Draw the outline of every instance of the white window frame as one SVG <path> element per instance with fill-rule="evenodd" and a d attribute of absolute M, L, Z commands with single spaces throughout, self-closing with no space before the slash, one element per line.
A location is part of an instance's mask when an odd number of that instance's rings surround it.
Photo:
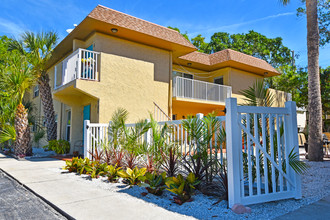
<path fill-rule="evenodd" d="M 72 118 L 72 114 L 71 110 L 67 110 L 66 114 L 67 116 L 66 124 L 66 128 L 65 139 L 68 141 L 70 141 L 71 137 L 71 128 Z M 69 121 L 70 120 L 70 124 L 68 123 Z M 69 134 L 69 138 L 68 136 Z M 69 117 L 70 115 L 70 118 Z"/>
<path fill-rule="evenodd" d="M 39 96 L 39 85 L 35 85 L 37 86 L 34 86 L 33 91 L 33 96 L 34 98 Z M 36 95 L 36 93 L 37 93 L 37 94 Z"/>
<path fill-rule="evenodd" d="M 215 80 L 220 79 L 222 78 L 223 84 L 217 84 L 219 85 L 224 85 L 224 76 L 222 75 L 223 76 L 216 77 L 213 79 L 213 83 L 215 83 L 216 85 Z"/>
<path fill-rule="evenodd" d="M 173 73 L 176 72 L 177 74 L 176 73 L 177 76 L 189 79 L 194 79 L 194 75 L 189 73 L 177 71 L 175 70 L 173 70 L 172 73 L 172 75 L 175 75 Z M 191 78 L 184 77 L 184 74 L 190 75 L 193 77 Z"/>

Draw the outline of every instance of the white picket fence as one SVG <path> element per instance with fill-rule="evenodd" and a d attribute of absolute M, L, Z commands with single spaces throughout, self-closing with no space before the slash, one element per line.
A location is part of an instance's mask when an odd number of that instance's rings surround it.
<path fill-rule="evenodd" d="M 299 155 L 297 125 L 295 102 L 285 102 L 285 108 L 260 107 L 248 106 L 237 106 L 237 100 L 233 98 L 226 99 L 226 137 L 227 151 L 228 173 L 229 207 L 232 207 L 236 203 L 249 204 L 253 204 L 290 198 L 301 198 L 301 185 L 300 176 L 289 166 L 289 155 L 291 151 Z"/>
<path fill-rule="evenodd" d="M 240 203 L 246 205 L 291 198 L 301 198 L 301 183 L 300 176 L 289 166 L 289 155 L 291 151 L 299 155 L 297 126 L 296 111 L 296 106 L 294 102 L 285 102 L 285 108 L 242 106 L 237 106 L 237 100 L 229 97 L 226 101 L 226 117 L 217 117 L 220 123 L 225 121 L 226 135 L 226 153 L 224 153 L 224 147 L 218 143 L 216 134 L 209 145 L 209 154 L 215 159 L 219 160 L 222 164 L 226 160 L 227 167 L 228 183 L 229 207 L 231 207 L 236 203 Z M 100 148 L 102 144 L 108 141 L 108 124 L 100 124 L 90 123 L 87 119 L 84 123 L 84 156 L 92 159 L 89 152 L 93 152 L 96 147 Z M 195 143 L 188 136 L 188 132 L 183 128 L 181 119 L 172 121 L 158 122 L 161 128 L 166 123 L 172 128 L 168 141 L 174 142 L 178 144 L 182 154 L 189 154 L 195 150 Z M 151 144 L 151 129 L 140 138 L 147 143 Z M 203 118 L 203 114 L 197 114 L 196 117 Z M 136 124 L 128 124 L 127 127 L 132 127 Z M 219 128 L 216 132 L 220 132 Z"/>
<path fill-rule="evenodd" d="M 102 151 L 102 145 L 106 143 L 110 139 L 108 135 L 108 130 L 109 124 L 104 124 L 92 123 L 88 120 L 84 120 L 84 157 L 89 157 L 87 158 L 92 159 L 91 152 L 94 152 L 95 148 Z M 189 138 L 189 134 L 184 128 L 182 124 L 182 120 L 172 120 L 170 121 L 166 121 L 158 122 L 159 128 L 160 130 L 166 124 L 170 127 L 167 142 L 176 143 L 178 146 L 179 152 L 183 155 L 194 153 L 196 149 L 196 145 L 194 141 Z M 218 142 L 217 137 L 218 130 L 214 136 L 213 140 L 209 143 L 211 156 L 219 160 L 222 165 L 224 158 L 224 153 L 222 144 L 216 146 Z M 152 131 L 150 128 L 147 132 L 140 137 L 140 143 L 144 142 L 150 145 L 152 141 Z M 224 125 L 225 117 L 221 116 L 217 118 L 222 127 Z M 128 128 L 133 128 L 136 124 L 132 123 L 124 125 Z M 202 119 L 204 115 L 202 114 L 197 114 L 196 117 Z"/>

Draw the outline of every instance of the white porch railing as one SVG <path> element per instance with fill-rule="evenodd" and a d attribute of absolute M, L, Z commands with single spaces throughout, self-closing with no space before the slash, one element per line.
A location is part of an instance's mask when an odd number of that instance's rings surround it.
<path fill-rule="evenodd" d="M 213 83 L 212 83 L 196 80 L 180 77 L 176 77 L 174 78 L 173 79 L 173 97 L 185 98 L 192 99 L 202 100 L 206 101 L 225 102 L 226 98 L 232 97 L 231 96 L 232 92 L 232 88 L 230 86 L 220 85 Z"/>
<path fill-rule="evenodd" d="M 71 54 L 61 62 L 55 66 L 54 83 L 54 90 L 76 79 L 82 79 L 86 80 L 99 81 L 99 59 L 100 53 L 79 48 Z"/>

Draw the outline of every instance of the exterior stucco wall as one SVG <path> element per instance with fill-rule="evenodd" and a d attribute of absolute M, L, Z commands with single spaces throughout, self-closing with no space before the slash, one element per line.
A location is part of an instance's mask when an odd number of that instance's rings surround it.
<path fill-rule="evenodd" d="M 246 89 L 250 86 L 252 86 L 256 81 L 257 80 L 261 80 L 265 77 L 263 77 L 259 75 L 244 71 L 232 68 L 230 68 L 229 73 L 229 81 L 228 85 L 232 86 L 232 93 L 239 94 L 239 91 Z"/>
<path fill-rule="evenodd" d="M 99 99 L 99 123 L 108 123 L 114 111 L 120 107 L 127 109 L 129 113 L 128 122 L 135 122 L 140 119 L 149 118 L 149 113 L 153 113 L 154 109 L 154 101 L 166 112 L 168 111 L 169 100 L 170 64 L 171 66 L 170 52 L 159 49 L 96 33 L 90 39 L 86 41 L 86 45 L 94 44 L 94 51 L 101 51 L 100 74 L 100 82 L 90 82 L 81 80 L 77 80 L 76 87 Z"/>

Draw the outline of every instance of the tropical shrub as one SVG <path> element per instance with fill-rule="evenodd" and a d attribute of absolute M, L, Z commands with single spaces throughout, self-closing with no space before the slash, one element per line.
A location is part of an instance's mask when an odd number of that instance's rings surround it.
<path fill-rule="evenodd" d="M 146 168 L 142 168 L 140 169 L 137 167 L 136 167 L 133 169 L 127 168 L 125 171 L 123 170 L 118 171 L 119 176 L 126 180 L 126 182 L 130 185 L 137 185 L 141 183 L 141 182 L 145 180 Z"/>
<path fill-rule="evenodd" d="M 73 157 L 71 161 L 69 160 L 64 161 L 66 162 L 66 166 L 62 168 L 69 171 L 70 172 L 78 172 L 78 169 L 80 169 L 82 165 L 83 161 L 83 159 L 77 157 Z"/>
<path fill-rule="evenodd" d="M 103 150 L 99 150 L 97 149 L 99 148 L 95 147 L 94 151 L 89 151 L 88 153 L 91 155 L 93 160 L 96 161 L 101 162 L 103 159 L 104 152 Z"/>
<path fill-rule="evenodd" d="M 179 204 L 180 205 L 184 203 L 185 202 L 190 201 L 195 189 L 195 186 L 199 184 L 200 180 L 197 179 L 193 173 L 189 173 L 189 174 L 186 179 L 180 174 L 176 177 L 170 177 L 165 181 L 166 185 L 168 188 L 167 190 L 177 195 L 173 198 L 175 203 Z"/>
<path fill-rule="evenodd" d="M 165 170 L 167 174 L 167 176 L 172 177 L 176 175 L 179 169 L 179 165 L 178 163 L 180 156 L 180 155 L 176 146 L 174 145 L 164 145 L 166 146 L 162 149 L 160 149 L 160 154 L 162 158 L 161 164 L 161 168 Z"/>
<path fill-rule="evenodd" d="M 91 170 L 92 161 L 89 160 L 89 158 L 85 158 L 84 160 L 83 158 L 80 164 L 80 166 L 78 166 L 77 171 L 77 173 L 81 174 L 85 174 L 89 171 Z"/>
<path fill-rule="evenodd" d="M 112 166 L 114 165 L 108 165 L 105 170 L 106 172 L 106 174 L 108 178 L 109 182 L 117 182 L 119 177 L 120 177 L 119 175 L 119 171 L 123 170 L 122 169 L 121 167 L 117 167 L 116 165 Z"/>
<path fill-rule="evenodd" d="M 147 191 L 150 193 L 158 196 L 162 195 L 163 191 L 166 187 L 165 185 L 166 177 L 166 173 L 164 172 L 160 174 L 158 174 L 155 172 L 151 173 L 147 172 L 145 176 L 145 180 L 143 184 L 140 185 L 143 186 L 147 189 Z"/>
<path fill-rule="evenodd" d="M 93 161 L 90 166 L 87 166 L 86 169 L 86 174 L 90 175 L 91 178 L 99 178 L 99 176 L 103 176 L 106 175 L 107 167 L 108 165 L 105 163 L 101 163 L 98 161 Z"/>
<path fill-rule="evenodd" d="M 183 166 L 187 172 L 193 172 L 198 179 L 202 181 L 205 177 L 206 182 L 211 182 L 214 177 L 212 170 L 212 166 L 213 166 L 215 162 L 213 158 L 209 155 L 210 143 L 212 142 L 216 132 L 215 131 L 220 129 L 221 125 L 220 121 L 215 117 L 216 115 L 215 113 L 211 113 L 202 119 L 189 117 L 185 120 L 182 121 L 182 126 L 186 129 L 188 134 L 189 134 L 188 138 L 189 142 L 194 142 L 195 147 L 183 157 Z"/>
<path fill-rule="evenodd" d="M 125 153 L 122 149 L 114 149 L 113 154 L 112 164 L 116 164 L 119 167 L 123 167 L 124 163 L 124 159 Z"/>
<path fill-rule="evenodd" d="M 48 142 L 50 143 L 42 148 L 44 148 L 53 151 L 57 154 L 66 154 L 70 152 L 70 143 L 68 141 L 59 139 L 61 140 L 52 140 Z"/>

